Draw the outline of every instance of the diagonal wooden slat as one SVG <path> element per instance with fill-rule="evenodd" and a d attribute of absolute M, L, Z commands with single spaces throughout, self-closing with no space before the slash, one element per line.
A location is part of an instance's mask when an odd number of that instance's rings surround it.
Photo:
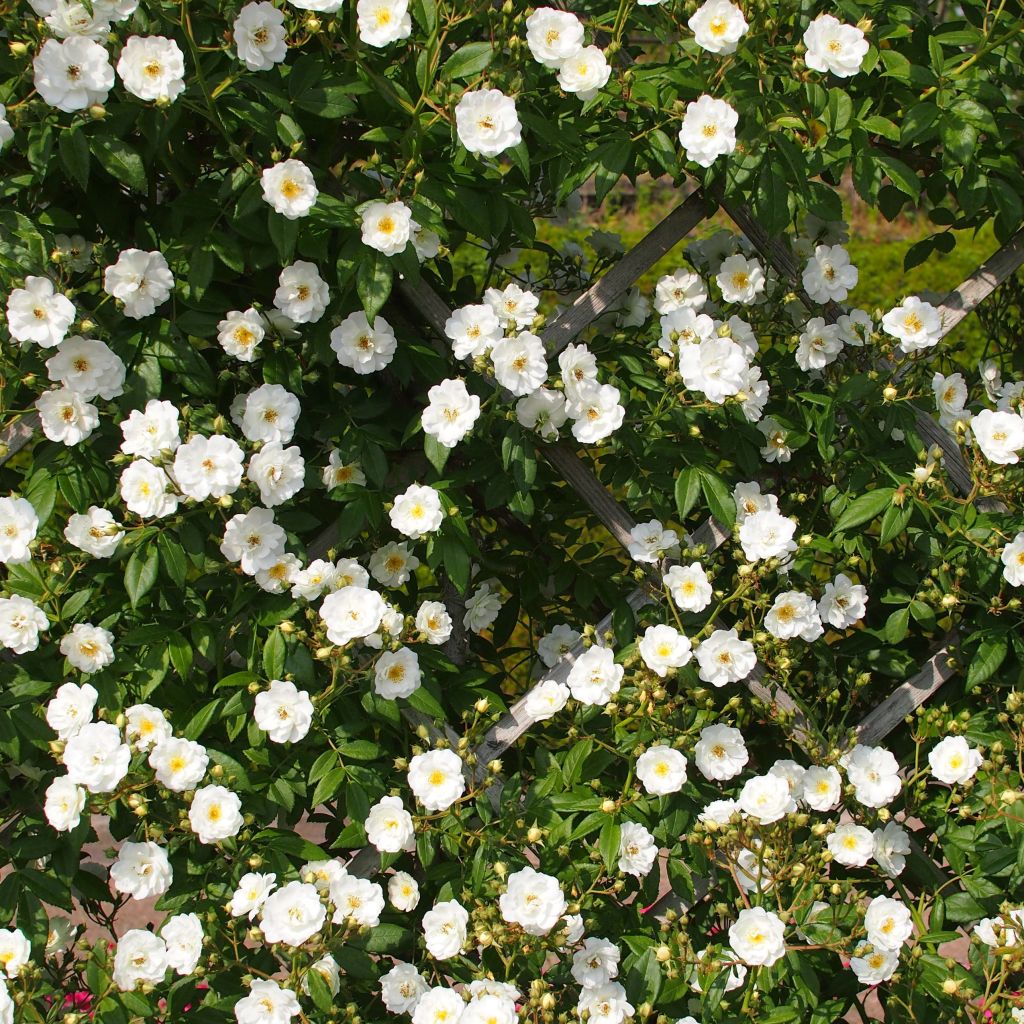
<path fill-rule="evenodd" d="M 30 442 L 42 426 L 38 412 L 32 412 L 19 417 L 4 427 L 0 434 L 0 467 L 8 461 Z"/>
<path fill-rule="evenodd" d="M 607 272 L 541 332 L 541 337 L 550 352 L 557 353 L 561 351 L 612 305 L 648 270 L 701 222 L 714 213 L 714 206 L 697 190 L 660 222 Z"/>

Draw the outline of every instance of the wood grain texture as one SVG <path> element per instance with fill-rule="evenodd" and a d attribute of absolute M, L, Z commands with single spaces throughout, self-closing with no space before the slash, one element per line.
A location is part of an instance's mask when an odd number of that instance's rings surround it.
<path fill-rule="evenodd" d="M 908 714 L 924 703 L 947 681 L 960 670 L 951 648 L 959 641 L 958 635 L 954 630 L 944 638 L 939 647 L 914 675 L 899 686 L 858 724 L 855 731 L 857 742 L 867 745 L 876 745 L 896 728 Z"/>
<path fill-rule="evenodd" d="M 714 213 L 714 206 L 698 191 L 690 196 L 652 229 L 649 233 L 568 308 L 543 329 L 541 337 L 550 353 L 558 354 L 610 307 L 648 270 L 701 222 Z"/>
<path fill-rule="evenodd" d="M 39 413 L 33 412 L 22 416 L 5 426 L 0 433 L 0 467 L 13 457 L 30 442 L 41 425 Z"/>

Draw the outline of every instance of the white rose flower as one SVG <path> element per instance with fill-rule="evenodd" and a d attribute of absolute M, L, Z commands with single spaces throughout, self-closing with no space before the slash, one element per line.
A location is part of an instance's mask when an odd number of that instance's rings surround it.
<path fill-rule="evenodd" d="M 454 311 L 446 322 L 444 332 L 451 342 L 454 356 L 459 359 L 474 359 L 487 353 L 503 336 L 502 326 L 497 315 L 491 305 L 485 303 L 464 306 Z"/>
<path fill-rule="evenodd" d="M 218 342 L 226 353 L 244 362 L 254 362 L 257 347 L 265 336 L 266 330 L 263 319 L 255 308 L 251 307 L 244 311 L 232 310 L 218 324 Z M 262 2 L 258 4 L 250 4 L 246 7 L 267 6 L 276 11 L 269 3 Z"/>
<path fill-rule="evenodd" d="M 329 489 L 345 485 L 362 486 L 366 484 L 366 478 L 357 462 L 345 463 L 342 454 L 338 449 L 332 449 L 329 455 L 329 463 L 324 469 L 322 475 L 324 486 Z"/>
<path fill-rule="evenodd" d="M 502 339 L 493 346 L 490 353 L 496 380 L 513 395 L 519 397 L 530 394 L 537 390 L 547 378 L 548 368 L 543 343 L 539 337 L 527 331 L 516 336 Z"/>
<path fill-rule="evenodd" d="M 845 823 L 837 826 L 835 830 L 826 840 L 827 847 L 835 861 L 847 867 L 863 867 L 868 863 L 874 852 L 873 832 L 862 826 L 851 823 Z"/>
<path fill-rule="evenodd" d="M 842 783 L 838 770 L 832 766 L 812 766 L 805 771 L 800 790 L 800 799 L 812 809 L 821 812 L 831 811 L 838 806 L 841 797 Z"/>
<path fill-rule="evenodd" d="M 837 324 L 827 324 L 823 318 L 815 317 L 810 320 L 799 337 L 795 358 L 798 366 L 804 372 L 821 369 L 835 361 L 842 350 L 843 345 Z"/>
<path fill-rule="evenodd" d="M 749 966 L 772 965 L 785 955 L 784 924 L 776 914 L 758 907 L 741 910 L 736 921 L 729 929 L 729 943 L 739 959 Z"/>
<path fill-rule="evenodd" d="M 7 597 L 0 597 L 0 645 L 16 654 L 21 654 L 36 650 L 39 644 L 39 632 L 47 629 L 49 625 L 48 617 L 32 600 L 18 595 Z"/>
<path fill-rule="evenodd" d="M 371 327 L 364 311 L 352 312 L 338 327 L 331 331 L 330 344 L 340 364 L 354 370 L 357 374 L 365 375 L 379 371 L 389 366 L 397 349 L 397 341 L 390 323 L 379 314 Z"/>
<path fill-rule="evenodd" d="M 691 644 L 688 638 L 669 625 L 660 624 L 648 627 L 637 645 L 645 665 L 659 676 L 663 678 L 673 671 L 686 665 L 691 659 Z"/>
<path fill-rule="evenodd" d="M 1024 586 L 1024 532 L 1020 532 L 1014 536 L 1013 540 L 1007 543 L 1003 548 L 1000 555 L 1000 559 L 1003 565 L 1003 578 L 1012 586 Z"/>
<path fill-rule="evenodd" d="M 130 929 L 122 934 L 118 940 L 112 971 L 112 979 L 121 991 L 132 991 L 139 983 L 160 984 L 163 980 L 168 966 L 165 943 L 160 937 L 144 929 Z"/>
<path fill-rule="evenodd" d="M 979 752 L 969 746 L 966 739 L 961 736 L 947 736 L 934 746 L 928 755 L 929 767 L 932 775 L 940 782 L 951 785 L 964 784 L 975 776 L 983 760 Z"/>
<path fill-rule="evenodd" d="M 115 79 L 106 49 L 94 40 L 81 36 L 72 36 L 60 42 L 54 39 L 47 39 L 33 61 L 35 89 L 46 103 L 64 112 L 74 112 L 98 104 L 104 104 Z"/>
<path fill-rule="evenodd" d="M 577 388 L 575 395 L 567 401 L 566 412 L 573 421 L 572 433 L 576 440 L 586 444 L 595 443 L 609 436 L 621 426 L 625 415 L 625 408 L 619 403 L 620 391 L 612 385 L 599 385 L 595 383 L 587 387 Z"/>
<path fill-rule="evenodd" d="M 494 157 L 522 142 L 521 127 L 514 100 L 497 89 L 481 89 L 464 93 L 455 108 L 456 129 L 459 140 L 468 151 L 487 157 Z"/>
<path fill-rule="evenodd" d="M 174 286 L 174 279 L 164 256 L 159 250 L 147 251 L 131 248 L 121 252 L 116 263 L 107 267 L 104 272 L 104 290 L 115 299 L 123 302 L 123 313 L 130 318 L 140 319 L 150 315 L 171 296 Z"/>
<path fill-rule="evenodd" d="M 898 900 L 884 896 L 877 896 L 871 900 L 865 913 L 864 925 L 867 932 L 867 940 L 877 949 L 898 951 L 909 939 L 914 931 L 910 910 Z"/>
<path fill-rule="evenodd" d="M 672 274 L 660 278 L 656 285 L 654 307 L 659 314 L 664 315 L 686 308 L 698 312 L 707 302 L 707 291 L 700 276 L 690 271 L 679 269 Z"/>
<path fill-rule="evenodd" d="M 480 414 L 480 398 L 470 393 L 462 379 L 445 379 L 439 384 L 432 386 L 428 392 L 429 403 L 422 413 L 421 421 L 424 433 L 446 448 L 454 448 L 472 429 Z"/>
<path fill-rule="evenodd" d="M 85 623 L 75 624 L 70 633 L 63 637 L 60 644 L 60 650 L 74 667 L 85 673 L 94 673 L 112 663 L 115 658 L 112 643 L 114 635 L 104 628 Z"/>
<path fill-rule="evenodd" d="M 279 285 L 274 297 L 274 307 L 295 324 L 313 323 L 319 321 L 326 310 L 329 299 L 329 288 L 320 276 L 316 265 L 306 261 L 299 260 L 281 270 L 279 277 Z"/>
<path fill-rule="evenodd" d="M 786 780 L 777 775 L 770 773 L 765 775 L 752 777 L 744 784 L 738 799 L 740 809 L 763 825 L 772 823 L 779 820 L 787 814 L 796 812 L 797 807 Z"/>
<path fill-rule="evenodd" d="M 650 872 L 657 857 L 658 849 L 650 832 L 643 826 L 633 822 L 626 822 L 621 825 L 619 852 L 617 866 L 619 871 L 643 878 Z"/>
<path fill-rule="evenodd" d="M 212 844 L 236 835 L 243 825 L 243 820 L 240 812 L 241 802 L 237 795 L 221 785 L 209 785 L 196 790 L 189 809 L 188 815 L 191 828 L 202 844 Z M 157 747 L 154 754 L 161 748 Z"/>
<path fill-rule="evenodd" d="M 542 936 L 548 934 L 561 919 L 567 909 L 565 898 L 557 879 L 527 866 L 508 876 L 505 890 L 499 898 L 499 906 L 502 917 L 506 922 L 519 925 L 529 935 Z"/>
<path fill-rule="evenodd" d="M 439 529 L 444 519 L 444 514 L 438 492 L 428 485 L 412 484 L 401 494 L 395 498 L 389 517 L 392 527 L 402 534 L 412 539 L 418 539 Z"/>
<path fill-rule="evenodd" d="M 377 631 L 386 610 L 385 603 L 379 594 L 361 585 L 348 585 L 325 597 L 320 609 L 320 616 L 327 626 L 327 637 L 333 644 L 344 645 L 354 639 L 368 636 Z"/>
<path fill-rule="evenodd" d="M 823 628 L 815 601 L 810 596 L 794 591 L 788 591 L 776 596 L 775 600 L 764 621 L 765 629 L 775 637 L 783 640 L 799 638 L 807 642 L 813 642 L 823 634 Z"/>
<path fill-rule="evenodd" d="M 745 517 L 740 527 L 739 536 L 745 559 L 751 562 L 772 558 L 779 558 L 797 549 L 792 540 L 797 524 L 791 519 L 782 515 L 773 509 L 766 509 Z"/>
<path fill-rule="evenodd" d="M 73 830 L 79 823 L 86 804 L 85 790 L 73 782 L 69 776 L 55 778 L 45 792 L 44 813 L 48 823 L 56 830 L 61 832 Z"/>
<path fill-rule="evenodd" d="M 168 789 L 174 792 L 183 792 L 195 787 L 205 774 L 209 761 L 205 748 L 196 742 L 185 739 L 169 736 L 158 741 L 149 755 L 148 763 L 154 770 L 157 781 Z"/>
<path fill-rule="evenodd" d="M 647 750 L 637 759 L 636 774 L 648 793 L 652 795 L 660 796 L 678 792 L 687 780 L 687 759 L 676 749 L 662 745 L 655 745 Z"/>
<path fill-rule="evenodd" d="M 387 651 L 380 656 L 375 664 L 374 690 L 378 695 L 387 699 L 407 698 L 418 689 L 421 683 L 421 674 L 418 657 L 414 651 L 406 647 L 402 647 L 395 651 Z"/>
<path fill-rule="evenodd" d="M 596 358 L 585 344 L 569 344 L 557 357 L 567 401 L 578 401 L 580 396 L 598 384 L 598 374 Z"/>
<path fill-rule="evenodd" d="M 855 788 L 856 799 L 866 807 L 885 807 L 900 794 L 902 783 L 899 774 L 899 765 L 893 754 L 885 748 L 858 744 L 840 760 L 840 765 L 846 770 L 848 779 Z"/>
<path fill-rule="evenodd" d="M 285 60 L 287 55 L 287 32 L 284 26 L 284 14 L 270 3 L 262 0 L 248 3 L 242 8 L 233 24 L 232 33 L 238 58 L 250 71 L 264 71 Z"/>
<path fill-rule="evenodd" d="M 702 728 L 694 753 L 696 765 L 706 778 L 713 781 L 726 781 L 740 774 L 749 760 L 749 756 L 742 735 L 738 729 L 720 723 Z"/>
<path fill-rule="evenodd" d="M 161 895 L 168 890 L 173 879 L 173 872 L 166 853 L 157 843 L 147 841 L 142 843 L 126 842 L 121 846 L 116 860 L 110 870 L 110 878 L 116 890 L 137 899 L 146 899 Z"/>
<path fill-rule="evenodd" d="M 589 1024 L 621 1024 L 635 1013 L 635 1008 L 629 1003 L 626 992 L 622 985 L 614 981 L 609 981 L 595 987 L 582 989 L 577 1006 L 577 1015 L 582 1018 L 584 1013 L 589 1014 Z"/>
<path fill-rule="evenodd" d="M 161 929 L 161 937 L 164 941 L 167 953 L 167 965 L 181 976 L 191 975 L 198 965 L 201 956 L 204 933 L 199 917 L 194 913 L 173 915 L 165 921 Z"/>
<path fill-rule="evenodd" d="M 163 711 L 155 706 L 147 704 L 139 704 L 129 707 L 125 712 L 125 739 L 135 751 L 149 751 L 158 743 L 172 736 L 171 728 Z"/>
<path fill-rule="evenodd" d="M 716 336 L 715 321 L 708 315 L 696 312 L 693 308 L 685 306 L 662 315 L 660 319 L 661 335 L 658 345 L 661 350 L 669 354 L 677 352 L 682 346 L 698 344 Z M 744 358 L 748 358 L 745 349 Z"/>
<path fill-rule="evenodd" d="M 14 131 L 7 119 L 6 110 L 0 114 L 0 153 L 6 146 L 14 137 Z"/>
<path fill-rule="evenodd" d="M 91 721 L 99 692 L 91 685 L 87 683 L 80 686 L 69 682 L 61 685 L 47 705 L 46 714 L 46 722 L 58 735 L 61 740 L 66 740 L 80 731 L 82 727 Z"/>
<path fill-rule="evenodd" d="M 474 632 L 480 634 L 492 625 L 501 610 L 503 603 L 501 596 L 491 588 L 497 585 L 495 580 L 490 580 L 483 583 L 465 602 L 466 612 L 463 618 L 463 625 Z"/>
<path fill-rule="evenodd" d="M 735 52 L 738 43 L 749 27 L 740 8 L 727 0 L 708 0 L 691 16 L 687 23 L 700 47 L 712 53 L 726 55 Z"/>
<path fill-rule="evenodd" d="M 459 1024 L 517 1024 L 520 1020 L 515 1000 L 492 993 L 485 993 L 472 999 L 465 1008 L 459 1020 Z"/>
<path fill-rule="evenodd" d="M 739 393 L 743 385 L 748 368 L 748 364 L 741 348 L 728 338 L 713 337 L 694 344 L 681 344 L 679 352 L 679 370 L 685 386 L 689 389 L 703 393 L 708 400 L 716 404 L 723 404 L 726 399 Z"/>
<path fill-rule="evenodd" d="M 540 298 L 532 292 L 523 289 L 516 282 L 511 282 L 502 289 L 494 287 L 487 288 L 484 294 L 485 302 L 490 305 L 502 326 L 508 329 L 521 330 L 530 326 L 536 317 Z"/>
<path fill-rule="evenodd" d="M 408 37 L 412 29 L 407 0 L 357 0 L 357 24 L 360 40 L 368 45 L 379 48 Z"/>
<path fill-rule="evenodd" d="M 219 550 L 229 562 L 240 563 L 242 570 L 248 575 L 254 575 L 258 571 L 270 568 L 283 554 L 286 537 L 284 530 L 274 522 L 274 513 L 270 510 L 256 506 L 248 512 L 236 514 L 227 523 L 224 537 Z"/>
<path fill-rule="evenodd" d="M 1015 413 L 999 410 L 985 410 L 971 418 L 970 425 L 974 440 L 984 456 L 991 462 L 1002 465 L 1019 463 L 1018 453 L 1024 446 L 1024 417 Z"/>
<path fill-rule="evenodd" d="M 64 532 L 65 539 L 75 547 L 97 558 L 108 557 L 114 553 L 124 535 L 124 531 L 109 511 L 92 505 L 85 514 L 72 513 Z"/>
<path fill-rule="evenodd" d="M 228 906 L 229 913 L 234 917 L 247 916 L 250 921 L 254 920 L 268 897 L 275 888 L 276 874 L 245 873 L 239 880 Z"/>
<path fill-rule="evenodd" d="M 712 800 L 705 806 L 698 816 L 698 820 L 704 823 L 712 823 L 716 825 L 728 825 L 734 815 L 741 815 L 738 802 L 731 799 Z"/>
<path fill-rule="evenodd" d="M 253 715 L 256 725 L 267 733 L 270 740 L 276 743 L 297 742 L 306 736 L 310 729 L 314 708 L 308 693 L 299 689 L 291 681 L 271 680 L 269 689 L 256 694 Z"/>
<path fill-rule="evenodd" d="M 701 642 L 696 651 L 696 656 L 699 666 L 698 678 L 717 687 L 745 679 L 753 670 L 757 663 L 752 643 L 739 639 L 736 629 L 723 630 L 718 628 L 705 640 Z"/>
<path fill-rule="evenodd" d="M 832 582 L 826 584 L 818 606 L 819 615 L 823 622 L 827 622 L 837 628 L 848 628 L 865 616 L 868 590 L 861 585 L 855 584 L 844 574 L 839 573 Z"/>
<path fill-rule="evenodd" d="M 465 1003 L 461 994 L 447 987 L 434 987 L 427 990 L 418 1001 L 411 1013 L 412 1024 L 460 1024 L 464 1013 Z"/>
<path fill-rule="evenodd" d="M 251 457 L 245 476 L 259 488 L 261 500 L 266 507 L 273 508 L 287 501 L 301 491 L 305 478 L 305 464 L 298 446 L 293 446 L 286 449 L 278 442 L 268 442 Z"/>
<path fill-rule="evenodd" d="M 432 645 L 439 645 L 445 643 L 451 635 L 453 627 L 452 620 L 444 604 L 438 601 L 425 601 L 419 607 L 415 620 L 415 627 L 419 630 L 426 642 Z"/>
<path fill-rule="evenodd" d="M 901 350 L 905 353 L 911 353 L 935 346 L 941 338 L 941 319 L 938 310 L 932 305 L 916 297 L 909 297 L 904 300 L 902 304 L 886 313 L 882 319 L 882 327 L 885 332 L 899 341 Z"/>
<path fill-rule="evenodd" d="M 157 458 L 161 453 L 175 450 L 180 444 L 178 409 L 170 402 L 150 398 L 143 410 L 134 410 L 119 424 L 124 438 L 120 448 L 123 453 L 149 459 Z"/>
<path fill-rule="evenodd" d="M 899 965 L 898 951 L 875 950 L 862 956 L 852 956 L 850 960 L 850 967 L 854 972 L 859 984 L 863 986 L 875 986 L 890 979 L 895 972 Z"/>
<path fill-rule="evenodd" d="M 437 902 L 423 917 L 422 926 L 428 952 L 434 959 L 443 960 L 456 956 L 462 951 L 466 943 L 469 914 L 461 904 L 454 900 Z"/>
<path fill-rule="evenodd" d="M 56 290 L 52 281 L 42 276 L 26 276 L 24 287 L 13 289 L 8 297 L 6 306 L 7 328 L 11 338 L 20 343 L 23 348 L 31 342 L 48 349 L 58 346 L 63 340 L 76 316 L 76 308 L 68 298 Z"/>
<path fill-rule="evenodd" d="M 563 59 L 558 65 L 558 83 L 564 92 L 577 94 L 584 103 L 595 97 L 600 89 L 606 85 L 610 77 L 611 69 L 603 51 L 596 46 L 590 45 L 581 48 L 571 56 Z"/>
<path fill-rule="evenodd" d="M 199 502 L 207 498 L 220 498 L 232 493 L 240 486 L 243 474 L 244 452 L 232 438 L 219 434 L 208 436 L 196 435 L 176 449 L 172 472 L 179 489 L 187 496 Z"/>
<path fill-rule="evenodd" d="M 668 588 L 674 602 L 682 611 L 699 612 L 708 607 L 712 600 L 713 590 L 705 571 L 699 562 L 695 561 L 688 566 L 678 565 L 672 566 L 662 579 Z"/>
<path fill-rule="evenodd" d="M 546 679 L 537 684 L 527 695 L 525 699 L 525 709 L 528 716 L 535 721 L 542 721 L 551 718 L 566 705 L 571 692 L 567 686 L 553 679 Z"/>
<path fill-rule="evenodd" d="M 120 358 L 101 341 L 73 335 L 61 342 L 56 355 L 46 361 L 48 377 L 52 381 L 61 383 L 64 387 L 78 393 L 87 401 L 98 396 L 108 401 L 122 394 L 126 369 Z"/>
<path fill-rule="evenodd" d="M 31 954 L 31 945 L 21 929 L 0 929 L 0 964 L 9 978 L 16 978 L 24 967 L 30 962 Z M 0 978 L 0 985 L 4 984 Z"/>
<path fill-rule="evenodd" d="M 411 875 L 403 871 L 397 871 L 388 879 L 388 898 L 394 908 L 403 913 L 410 913 L 419 904 L 420 894 L 418 883 Z"/>
<path fill-rule="evenodd" d="M 366 245 L 388 256 L 396 255 L 405 249 L 411 237 L 411 210 L 403 203 L 399 201 L 388 203 L 377 201 L 369 204 L 362 210 L 361 219 L 362 241 Z"/>
<path fill-rule="evenodd" d="M 117 66 L 117 72 L 128 92 L 145 101 L 173 102 L 185 89 L 184 76 L 184 56 L 176 41 L 162 36 L 130 36 L 121 53 Z"/>
<path fill-rule="evenodd" d="M 718 157 L 730 155 L 736 148 L 736 127 L 738 123 L 738 113 L 727 101 L 714 98 L 705 94 L 697 100 L 687 104 L 678 137 L 687 160 L 705 168 L 710 167 Z"/>
<path fill-rule="evenodd" d="M 297 881 L 293 881 L 271 893 L 262 904 L 260 926 L 266 943 L 281 943 L 293 947 L 298 947 L 318 933 L 326 921 L 326 909 L 315 886 Z"/>
<path fill-rule="evenodd" d="M 86 788 L 91 793 L 112 793 L 127 773 L 131 758 L 130 748 L 122 742 L 120 733 L 116 726 L 110 723 L 96 722 L 83 725 L 80 730 L 68 739 L 63 755 L 64 764 L 71 781 Z"/>
<path fill-rule="evenodd" d="M 39 525 L 39 521 L 34 506 L 25 498 L 14 496 L 0 497 L 0 563 L 11 565 L 24 564 L 30 560 L 29 546 L 35 538 Z"/>
<path fill-rule="evenodd" d="M 580 641 L 582 634 L 567 623 L 562 623 L 556 625 L 551 631 L 540 639 L 537 644 L 537 653 L 545 665 L 551 668 Z"/>
<path fill-rule="evenodd" d="M 677 533 L 673 530 L 664 528 L 660 520 L 652 520 L 646 523 L 638 524 L 631 530 L 628 551 L 631 558 L 635 561 L 647 564 L 655 564 L 664 558 L 679 554 L 679 541 Z"/>
<path fill-rule="evenodd" d="M 412 1013 L 420 999 L 430 989 L 427 982 L 411 963 L 397 962 L 380 980 L 382 1001 L 389 1012 L 393 1014 Z"/>
<path fill-rule="evenodd" d="M 809 259 L 802 274 L 803 287 L 809 297 L 815 302 L 822 303 L 846 301 L 849 293 L 858 283 L 859 275 L 857 268 L 851 264 L 847 250 L 842 245 L 818 245 Z"/>
<path fill-rule="evenodd" d="M 558 69 L 562 61 L 576 55 L 583 47 L 584 27 L 577 17 L 570 12 L 557 10 L 549 7 L 541 7 L 534 10 L 526 20 L 526 41 L 534 60 L 551 69 Z"/>
<path fill-rule="evenodd" d="M 889 821 L 883 829 L 876 829 L 873 834 L 874 846 L 874 859 L 885 873 L 891 877 L 898 877 L 905 867 L 906 857 L 911 851 L 909 836 L 905 829 L 896 822 Z"/>
<path fill-rule="evenodd" d="M 244 410 L 241 421 L 241 430 L 247 439 L 254 442 L 271 442 L 286 443 L 292 438 L 297 420 L 301 412 L 301 404 L 296 396 L 278 384 L 263 384 L 244 396 Z"/>
<path fill-rule="evenodd" d="M 741 255 L 732 255 L 722 262 L 716 276 L 716 282 L 721 292 L 724 301 L 745 304 L 753 304 L 764 291 L 766 280 L 762 266 L 756 259 L 748 259 Z"/>
<path fill-rule="evenodd" d="M 858 73 L 869 48 L 863 32 L 858 27 L 844 24 L 830 14 L 821 14 L 810 23 L 803 36 L 803 41 L 806 48 L 804 59 L 809 68 L 824 73 L 830 72 L 840 78 L 848 78 Z"/>
<path fill-rule="evenodd" d="M 99 424 L 99 417 L 97 408 L 85 400 L 81 394 L 67 388 L 60 388 L 44 392 L 37 400 L 35 404 L 39 414 L 43 432 L 48 439 L 69 446 L 75 445 L 88 438 Z"/>
<path fill-rule="evenodd" d="M 579 943 L 583 938 L 585 929 L 584 922 L 582 915 L 578 914 L 566 915 L 563 919 L 563 924 L 565 928 L 565 943 L 558 948 L 563 951 Z"/>
<path fill-rule="evenodd" d="M 462 759 L 453 750 L 439 749 L 416 755 L 410 761 L 408 771 L 408 782 L 418 802 L 428 811 L 445 811 L 460 798 L 465 791 L 466 781 L 464 776 Z"/>
<path fill-rule="evenodd" d="M 575 981 L 584 989 L 596 988 L 617 977 L 621 955 L 619 948 L 607 938 L 595 937 L 588 937 L 580 950 L 573 954 L 571 972 Z"/>
<path fill-rule="evenodd" d="M 369 563 L 369 570 L 375 581 L 386 587 L 399 587 L 407 582 L 420 564 L 419 559 L 410 551 L 407 543 L 389 542 L 372 553 Z"/>
<path fill-rule="evenodd" d="M 249 994 L 235 1003 L 234 1012 L 237 1024 L 288 1024 L 295 1017 L 301 1013 L 301 1006 L 295 993 L 288 989 L 281 987 L 277 981 L 271 980 L 257 979 L 250 982 Z"/>
<path fill-rule="evenodd" d="M 624 666 L 615 664 L 614 652 L 607 647 L 592 646 L 578 656 L 569 673 L 566 682 L 574 698 L 586 705 L 597 705 L 607 703 L 615 693 L 619 691 L 624 673 Z"/>

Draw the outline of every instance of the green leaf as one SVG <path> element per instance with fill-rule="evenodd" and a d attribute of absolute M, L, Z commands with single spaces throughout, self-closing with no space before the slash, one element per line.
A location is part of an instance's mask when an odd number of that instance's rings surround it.
<path fill-rule="evenodd" d="M 428 460 L 438 473 L 442 473 L 450 455 L 453 450 L 441 444 L 433 435 L 424 434 L 424 451 Z"/>
<path fill-rule="evenodd" d="M 722 478 L 716 474 L 702 468 L 699 471 L 701 488 L 711 513 L 725 528 L 731 528 L 736 519 L 736 506 L 730 490 Z"/>
<path fill-rule="evenodd" d="M 466 594 L 469 584 L 471 569 L 471 555 L 460 538 L 444 533 L 437 540 L 440 550 L 440 559 L 445 571 L 452 583 L 461 594 Z"/>
<path fill-rule="evenodd" d="M 168 651 L 171 662 L 178 674 L 183 680 L 188 677 L 193 661 L 193 653 L 191 644 L 181 633 L 174 631 L 168 636 Z"/>
<path fill-rule="evenodd" d="M 687 468 L 680 471 L 676 478 L 674 491 L 677 510 L 680 521 L 684 521 L 695 505 L 701 490 L 701 476 L 697 468 Z"/>
<path fill-rule="evenodd" d="M 617 869 L 621 832 L 620 825 L 610 814 L 601 827 L 598 844 L 599 848 L 606 871 L 613 874 Z"/>
<path fill-rule="evenodd" d="M 326 1014 L 331 1011 L 333 1004 L 333 995 L 324 977 L 316 968 L 311 966 L 305 973 L 304 979 L 308 987 L 309 994 L 318 1010 Z"/>
<path fill-rule="evenodd" d="M 187 560 L 183 549 L 181 545 L 172 534 L 164 532 L 159 534 L 157 538 L 157 546 L 159 550 L 162 565 L 173 582 L 179 586 L 183 585 L 187 576 Z"/>
<path fill-rule="evenodd" d="M 88 140 L 82 131 L 73 128 L 59 133 L 58 138 L 58 151 L 61 162 L 72 179 L 85 191 L 89 183 L 90 155 Z"/>
<path fill-rule="evenodd" d="M 91 151 L 103 168 L 116 180 L 125 184 L 134 191 L 144 194 L 148 189 L 145 169 L 140 153 L 121 140 L 107 136 L 99 135 L 90 140 Z"/>
<path fill-rule="evenodd" d="M 892 499 L 895 492 L 895 488 L 879 488 L 856 498 L 847 505 L 844 511 L 835 524 L 835 532 L 844 532 L 868 522 L 877 517 L 881 512 L 892 504 Z"/>
<path fill-rule="evenodd" d="M 291 264 L 294 255 L 300 227 L 298 219 L 289 219 L 271 209 L 268 213 L 268 230 L 270 237 L 273 242 L 279 259 L 282 264 Z"/>
<path fill-rule="evenodd" d="M 272 680 L 282 678 L 285 670 L 286 642 L 283 634 L 280 630 L 275 628 L 270 634 L 264 646 L 262 654 L 262 660 L 264 671 L 268 679 Z"/>
<path fill-rule="evenodd" d="M 372 324 L 375 317 L 387 300 L 392 290 L 393 268 L 384 255 L 370 249 L 364 256 L 359 265 L 356 277 L 356 290 L 368 320 Z"/>
<path fill-rule="evenodd" d="M 132 609 L 136 608 L 142 597 L 152 588 L 156 581 L 159 567 L 159 554 L 155 545 L 150 544 L 135 551 L 130 558 L 125 569 L 124 578 L 125 587 L 129 597 Z"/>
<path fill-rule="evenodd" d="M 873 151 L 872 155 L 875 161 L 896 187 L 915 200 L 920 196 L 921 188 L 921 182 L 911 168 L 904 162 L 887 154 Z"/>
<path fill-rule="evenodd" d="M 441 79 L 446 80 L 470 77 L 479 73 L 489 66 L 494 56 L 494 46 L 489 42 L 471 42 L 460 47 L 445 63 L 441 71 Z"/>
<path fill-rule="evenodd" d="M 910 612 L 909 607 L 905 607 L 892 612 L 887 620 L 884 630 L 884 634 L 887 641 L 892 644 L 901 643 L 906 637 L 908 632 Z"/>
<path fill-rule="evenodd" d="M 1006 636 L 988 636 L 982 640 L 971 659 L 967 674 L 966 685 L 968 692 L 991 678 L 1000 667 L 1008 654 L 1009 646 Z"/>

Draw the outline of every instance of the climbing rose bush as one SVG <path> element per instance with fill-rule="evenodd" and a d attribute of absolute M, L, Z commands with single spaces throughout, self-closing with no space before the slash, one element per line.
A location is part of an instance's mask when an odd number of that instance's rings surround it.
<path fill-rule="evenodd" d="M 10 8 L 0 69 L 3 480 L 0 498 L 0 746 L 4 768 L 0 888 L 0 1022 L 158 1020 L 449 1024 L 836 1021 L 875 996 L 889 1019 L 1007 1021 L 1023 1018 L 1022 667 L 1024 356 L 998 336 L 980 354 L 958 340 L 948 279 L 887 309 L 861 308 L 843 204 L 844 184 L 887 219 L 915 210 L 935 231 L 908 251 L 908 267 L 953 248 L 956 230 L 989 228 L 1005 244 L 1022 222 L 1021 20 L 1013 5 L 599 0 L 564 8 L 426 1 L 32 0 Z M 580 190 L 598 204 L 645 175 L 663 179 L 700 216 L 727 211 L 670 252 L 670 228 L 631 257 L 617 234 L 579 227 Z M 570 304 L 609 273 L 584 330 Z M 915 713 L 935 674 L 946 686 Z"/>

